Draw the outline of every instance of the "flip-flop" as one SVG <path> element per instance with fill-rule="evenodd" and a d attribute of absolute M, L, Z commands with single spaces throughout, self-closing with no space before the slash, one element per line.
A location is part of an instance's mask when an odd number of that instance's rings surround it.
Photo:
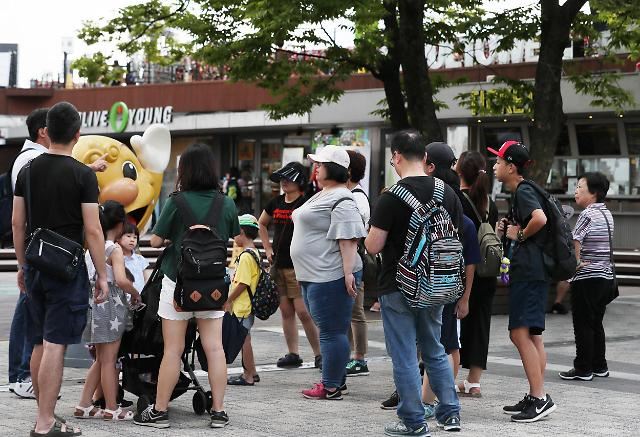
<path fill-rule="evenodd" d="M 464 379 L 463 384 L 463 389 L 462 391 L 457 383 L 455 387 L 459 397 L 481 398 L 482 396 L 481 392 L 474 392 L 470 391 L 475 388 L 476 389 L 480 389 L 480 383 L 471 383 Z"/>
<path fill-rule="evenodd" d="M 82 434 L 81 430 L 74 431 L 74 428 L 70 425 L 56 421 L 55 422 L 51 429 L 46 433 L 38 433 L 34 430 L 31 430 L 30 437 L 72 437 L 79 436 Z"/>
<path fill-rule="evenodd" d="M 229 378 L 227 382 L 228 385 L 247 386 L 253 386 L 256 384 L 253 382 L 250 383 L 244 379 L 243 375 L 238 375 L 237 377 L 233 378 Z"/>

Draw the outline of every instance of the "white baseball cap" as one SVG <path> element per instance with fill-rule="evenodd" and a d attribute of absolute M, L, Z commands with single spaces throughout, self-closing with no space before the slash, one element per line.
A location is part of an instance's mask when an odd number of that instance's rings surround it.
<path fill-rule="evenodd" d="M 342 147 L 337 146 L 333 145 L 327 145 L 322 148 L 319 153 L 313 154 L 308 154 L 308 158 L 314 162 L 323 163 L 331 162 L 339 165 L 345 168 L 348 168 L 350 164 L 350 159 L 348 154 L 346 150 Z"/>

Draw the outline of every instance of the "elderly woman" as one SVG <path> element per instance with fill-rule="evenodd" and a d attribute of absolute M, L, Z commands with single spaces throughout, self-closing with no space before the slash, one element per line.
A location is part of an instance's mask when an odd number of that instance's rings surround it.
<path fill-rule="evenodd" d="M 603 201 L 609 188 L 609 181 L 602 173 L 585 173 L 579 179 L 575 191 L 575 200 L 578 206 L 584 208 L 577 220 L 573 236 L 579 266 L 571 282 L 571 300 L 576 350 L 573 369 L 558 373 L 561 379 L 591 381 L 594 376 L 606 378 L 609 374 L 605 353 L 605 334 L 603 326 L 603 319 L 607 303 L 611 300 L 614 278 L 610 256 L 614 225 L 612 216 Z"/>
<path fill-rule="evenodd" d="M 362 219 L 351 191 L 346 187 L 350 158 L 342 147 L 326 146 L 317 154 L 310 154 L 308 158 L 318 164 L 317 180 L 323 189 L 294 211 L 292 217 L 294 228 L 290 252 L 297 278 L 301 286 L 305 303 L 319 331 L 320 346 L 322 357 L 322 381 L 311 388 L 302 392 L 305 398 L 338 400 L 342 398 L 342 392 L 345 388 L 346 368 L 350 351 L 347 333 L 350 326 L 352 308 L 357 291 L 356 276 L 361 277 L 362 263 L 357 253 L 357 241 L 366 235 Z"/>

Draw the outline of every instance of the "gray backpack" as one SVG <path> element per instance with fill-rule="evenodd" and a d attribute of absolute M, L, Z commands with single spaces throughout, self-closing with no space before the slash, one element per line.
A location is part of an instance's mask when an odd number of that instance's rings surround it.
<path fill-rule="evenodd" d="M 499 273 L 501 262 L 503 255 L 503 247 L 501 241 L 497 236 L 493 227 L 488 221 L 488 211 L 483 219 L 469 196 L 463 192 L 464 195 L 469 202 L 480 224 L 478 231 L 478 242 L 480 247 L 481 261 L 477 266 L 476 273 L 479 277 L 496 277 Z"/>

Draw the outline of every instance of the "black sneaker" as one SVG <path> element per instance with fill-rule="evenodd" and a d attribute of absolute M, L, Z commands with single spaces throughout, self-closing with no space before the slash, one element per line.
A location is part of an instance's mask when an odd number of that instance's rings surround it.
<path fill-rule="evenodd" d="M 554 303 L 551 309 L 551 313 L 554 314 L 567 315 L 568 311 L 565 306 L 561 303 Z"/>
<path fill-rule="evenodd" d="M 520 423 L 526 423 L 535 422 L 552 413 L 557 407 L 554 403 L 548 394 L 542 399 L 531 397 L 532 401 L 528 404 L 522 412 L 514 415 L 511 418 L 512 421 Z"/>
<path fill-rule="evenodd" d="M 352 359 L 346 366 L 346 376 L 350 377 L 355 376 L 364 376 L 369 375 L 369 370 L 366 362 L 363 360 Z"/>
<path fill-rule="evenodd" d="M 608 377 L 609 375 L 609 373 L 608 369 L 604 368 L 606 369 L 594 370 L 593 372 L 593 376 L 598 377 Z"/>
<path fill-rule="evenodd" d="M 210 415 L 210 428 L 222 428 L 226 426 L 229 422 L 229 418 L 225 411 L 212 411 Z"/>
<path fill-rule="evenodd" d="M 157 428 L 166 428 L 170 427 L 168 411 L 158 411 L 154 409 L 154 405 L 152 404 L 147 407 L 146 409 L 139 413 L 135 413 L 133 420 L 134 424 L 143 426 L 147 426 Z"/>
<path fill-rule="evenodd" d="M 346 384 L 347 383 L 343 383 L 339 388 L 343 395 L 347 395 L 349 393 L 348 388 Z"/>
<path fill-rule="evenodd" d="M 523 399 L 516 404 L 511 406 L 507 406 L 503 407 L 503 411 L 505 414 L 509 414 L 511 415 L 521 413 L 527 406 L 527 405 L 533 401 L 533 398 L 528 394 L 526 394 Z"/>
<path fill-rule="evenodd" d="M 314 367 L 319 369 L 322 370 L 322 355 L 316 355 L 314 359 Z"/>
<path fill-rule="evenodd" d="M 342 395 L 344 394 L 339 387 L 338 389 L 332 392 L 325 389 L 325 399 L 330 400 L 343 400 Z"/>
<path fill-rule="evenodd" d="M 593 378 L 593 373 L 586 373 L 578 372 L 575 368 L 571 368 L 573 369 L 559 373 L 560 378 L 564 380 L 572 380 L 591 381 Z"/>
<path fill-rule="evenodd" d="M 123 398 L 123 399 L 120 400 L 119 405 L 122 408 L 128 408 L 132 406 L 133 405 L 133 401 L 127 400 Z"/>
<path fill-rule="evenodd" d="M 389 398 L 381 403 L 381 408 L 385 410 L 393 410 L 397 408 L 399 401 L 399 396 L 397 392 L 398 391 L 394 391 Z"/>
<path fill-rule="evenodd" d="M 437 420 L 437 425 L 447 431 L 453 432 L 457 432 L 461 430 L 460 418 L 456 415 L 452 415 L 444 420 L 443 422 Z"/>
<path fill-rule="evenodd" d="M 281 367 L 285 368 L 290 367 L 300 367 L 303 362 L 301 358 L 298 354 L 293 353 L 289 353 L 277 360 L 277 367 Z"/>

